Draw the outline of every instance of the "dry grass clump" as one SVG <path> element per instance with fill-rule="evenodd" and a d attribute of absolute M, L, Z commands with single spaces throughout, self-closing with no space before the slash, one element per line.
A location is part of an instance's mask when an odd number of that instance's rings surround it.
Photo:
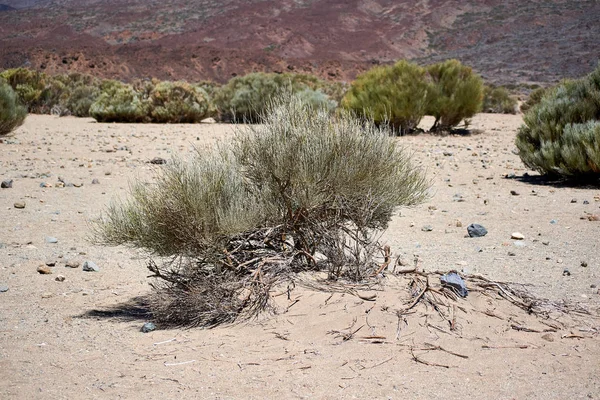
<path fill-rule="evenodd" d="M 271 102 L 268 112 L 262 116 L 262 124 L 239 129 L 231 145 L 201 154 L 189 161 L 173 160 L 159 173 L 156 183 L 137 183 L 133 185 L 130 200 L 112 205 L 96 225 L 96 241 L 110 245 L 124 244 L 145 249 L 158 260 L 149 264 L 149 268 L 160 281 L 156 284 L 153 311 L 157 320 L 165 326 L 194 325 L 210 326 L 261 312 L 269 303 L 269 291 L 273 284 L 295 272 L 309 270 L 327 270 L 331 279 L 345 278 L 360 280 L 371 275 L 375 267 L 373 256 L 380 248 L 376 240 L 397 207 L 416 204 L 426 197 L 427 184 L 422 173 L 413 166 L 405 152 L 396 146 L 387 130 L 363 123 L 346 114 L 333 118 L 327 110 L 312 107 L 297 96 L 289 95 Z"/>

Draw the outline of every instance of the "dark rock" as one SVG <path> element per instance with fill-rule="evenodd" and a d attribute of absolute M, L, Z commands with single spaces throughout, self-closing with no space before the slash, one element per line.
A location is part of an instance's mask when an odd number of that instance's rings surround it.
<path fill-rule="evenodd" d="M 588 267 L 588 263 L 585 261 L 581 261 L 581 266 L 584 267 Z"/>
<path fill-rule="evenodd" d="M 589 201 L 588 200 L 584 200 L 583 203 L 584 205 L 588 205 L 589 203 Z"/>
<path fill-rule="evenodd" d="M 149 161 L 149 163 L 159 165 L 166 164 L 167 162 L 164 158 L 158 157 L 156 157 Z"/>
<path fill-rule="evenodd" d="M 12 188 L 13 182 L 13 180 L 11 179 L 9 180 L 5 180 L 1 182 L 0 187 L 3 188 Z"/>
<path fill-rule="evenodd" d="M 570 271 L 566 268 L 563 270 L 563 274 L 561 275 L 565 276 L 569 276 L 571 275 Z"/>
<path fill-rule="evenodd" d="M 147 333 L 155 330 L 156 328 L 155 324 L 148 322 L 143 325 L 140 332 Z"/>
<path fill-rule="evenodd" d="M 55 279 L 55 281 L 62 282 L 64 282 L 66 278 L 64 278 L 66 277 L 62 275 L 58 275 Z"/>
<path fill-rule="evenodd" d="M 571 203 L 577 203 L 577 199 L 571 199 Z"/>
<path fill-rule="evenodd" d="M 468 296 L 468 291 L 465 283 L 463 279 L 455 272 L 451 272 L 451 273 L 444 275 L 440 277 L 441 284 L 446 287 L 448 287 L 455 291 L 459 296 L 464 297 Z"/>
<path fill-rule="evenodd" d="M 481 225 L 477 224 L 472 224 L 467 227 L 468 236 L 473 237 L 481 237 L 485 236 L 488 232 L 486 228 Z"/>
<path fill-rule="evenodd" d="M 99 179 L 95 178 L 92 180 L 92 184 L 100 184 L 100 183 Z"/>
<path fill-rule="evenodd" d="M 514 196 L 518 196 L 520 194 L 514 190 L 512 190 L 511 189 L 510 194 Z"/>
<path fill-rule="evenodd" d="M 83 271 L 92 272 L 99 272 L 100 270 L 99 268 L 94 262 L 90 261 L 84 261 L 83 266 Z"/>
<path fill-rule="evenodd" d="M 46 265 L 50 267 L 54 267 L 56 265 L 56 261 L 54 260 L 47 260 L 45 263 Z"/>

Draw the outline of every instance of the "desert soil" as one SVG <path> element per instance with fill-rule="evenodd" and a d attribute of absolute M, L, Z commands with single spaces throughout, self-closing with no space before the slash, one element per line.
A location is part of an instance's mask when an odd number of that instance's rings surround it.
<path fill-rule="evenodd" d="M 256 320 L 212 329 L 160 329 L 144 334 L 139 329 L 150 320 L 144 310 L 129 306 L 150 292 L 143 252 L 126 248 L 107 248 L 89 244 L 89 221 L 97 217 L 113 198 L 125 198 L 131 180 L 149 181 L 160 166 L 148 163 L 154 157 L 186 156 L 200 146 L 208 146 L 231 137 L 233 126 L 212 124 L 192 125 L 154 125 L 98 124 L 94 120 L 31 115 L 15 133 L 0 143 L 0 179 L 13 179 L 13 188 L 1 189 L 0 284 L 9 288 L 0 294 L 0 399 L 182 398 L 253 399 L 269 398 L 512 399 L 571 399 L 600 397 L 599 319 L 591 316 L 556 316 L 565 324 L 557 329 L 493 296 L 488 297 L 473 291 L 453 307 L 457 323 L 453 330 L 431 309 L 421 303 L 399 321 L 396 313 L 410 301 L 406 277 L 387 271 L 372 292 L 376 301 L 367 301 L 348 293 L 329 293 L 296 286 L 287 297 L 285 285 L 273 292 L 276 309 Z M 400 210 L 382 239 L 407 269 L 416 261 L 421 270 L 455 270 L 467 274 L 481 274 L 493 280 L 523 283 L 532 294 L 552 300 L 576 302 L 597 314 L 600 306 L 599 221 L 590 221 L 588 215 L 600 214 L 600 188 L 562 186 L 539 181 L 515 154 L 514 138 L 522 117 L 480 114 L 471 121 L 477 135 L 437 137 L 426 135 L 398 138 L 431 179 L 431 199 L 415 208 Z M 481 238 L 466 238 L 466 227 L 473 222 L 484 225 L 490 233 Z M 99 272 L 83 272 L 81 263 L 88 260 L 97 264 Z M 39 274 L 36 269 L 49 262 L 51 274 Z M 510 238 L 516 231 L 525 236 L 521 242 Z M 535 332 L 517 331 L 510 326 L 524 326 Z M 78 268 L 67 268 L 65 263 L 79 262 Z M 346 341 L 343 335 L 359 330 Z M 58 188 L 59 178 L 68 185 Z M 13 207 L 21 201 L 26 208 Z"/>

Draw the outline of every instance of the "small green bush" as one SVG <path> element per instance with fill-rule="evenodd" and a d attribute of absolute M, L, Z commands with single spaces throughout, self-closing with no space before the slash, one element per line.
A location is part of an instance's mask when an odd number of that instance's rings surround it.
<path fill-rule="evenodd" d="M 541 100 L 550 90 L 549 88 L 545 88 L 539 87 L 541 88 L 537 88 L 530 93 L 528 98 L 525 102 L 521 104 L 520 108 L 521 112 L 525 113 L 530 110 L 530 109 L 541 101 Z"/>
<path fill-rule="evenodd" d="M 163 123 L 195 123 L 207 118 L 210 114 L 211 108 L 210 101 L 206 92 L 199 87 L 181 81 L 179 82 L 158 82 L 151 91 L 149 99 L 151 106 L 150 114 L 152 122 Z"/>
<path fill-rule="evenodd" d="M 486 86 L 484 88 L 484 93 L 482 109 L 484 112 L 491 113 L 515 114 L 517 109 L 517 100 L 511 96 L 507 89 L 503 87 Z"/>
<path fill-rule="evenodd" d="M 101 94 L 94 103 L 92 103 L 89 109 L 90 116 L 100 122 L 130 122 L 128 123 L 150 122 L 150 102 L 138 92 L 130 85 L 115 81 L 104 81 L 101 85 Z"/>
<path fill-rule="evenodd" d="M 597 179 L 600 167 L 600 66 L 587 77 L 577 80 L 565 81 L 558 86 L 549 90 L 524 116 L 524 123 L 519 129 L 516 140 L 516 145 L 519 150 L 519 155 L 526 166 L 543 174 L 574 179 Z"/>
<path fill-rule="evenodd" d="M 452 130 L 462 121 L 471 117 L 481 110 L 483 98 L 483 81 L 471 68 L 463 65 L 457 60 L 449 60 L 444 62 L 427 66 L 427 72 L 431 82 L 428 93 L 427 114 L 436 117 L 431 130 L 440 132 Z"/>
<path fill-rule="evenodd" d="M 260 116 L 264 114 L 271 99 L 285 91 L 298 92 L 303 91 L 306 101 L 314 101 L 313 106 L 331 109 L 334 104 L 323 90 L 327 85 L 314 76 L 299 74 L 282 74 L 257 72 L 238 77 L 232 78 L 227 84 L 215 91 L 214 101 L 222 121 L 229 122 L 239 122 L 256 123 L 260 121 Z"/>
<path fill-rule="evenodd" d="M 376 240 L 378 231 L 385 229 L 396 207 L 416 204 L 424 199 L 427 188 L 423 175 L 391 138 L 388 131 L 357 120 L 343 113 L 334 118 L 325 108 L 308 105 L 297 95 L 271 102 L 261 124 L 240 128 L 232 142 L 208 153 L 202 152 L 189 162 L 174 160 L 163 168 L 155 184 L 134 183 L 129 201 L 111 206 L 96 226 L 96 242 L 112 245 L 124 244 L 145 249 L 154 255 L 174 260 L 161 266 L 151 261 L 147 267 L 160 280 L 151 303 L 153 315 L 165 326 L 198 325 L 210 326 L 233 321 L 241 315 L 253 315 L 268 306 L 272 284 L 297 271 L 325 268 L 333 278 L 347 277 L 356 280 L 367 278 L 380 266 L 373 261 L 374 250 L 380 250 Z"/>
<path fill-rule="evenodd" d="M 19 104 L 15 93 L 11 86 L 0 79 L 0 136 L 8 134 L 23 123 L 27 114 L 27 109 Z"/>
<path fill-rule="evenodd" d="M 45 74 L 25 68 L 6 69 L 0 73 L 0 78 L 3 78 L 13 89 L 17 95 L 19 102 L 27 108 L 29 112 L 43 112 L 44 106 L 44 92 L 46 88 L 47 78 Z"/>
<path fill-rule="evenodd" d="M 370 119 L 379 124 L 390 124 L 398 134 L 410 133 L 416 129 L 426 111 L 428 87 L 425 70 L 421 67 L 403 60 L 392 66 L 384 66 L 376 67 L 358 76 L 346 93 L 342 101 L 342 107 L 365 119 Z"/>
<path fill-rule="evenodd" d="M 59 104 L 71 114 L 71 115 L 79 117 L 90 117 L 90 106 L 96 101 L 100 95 L 100 89 L 96 86 L 81 84 L 69 89 L 70 90 L 67 96 L 62 96 Z"/>

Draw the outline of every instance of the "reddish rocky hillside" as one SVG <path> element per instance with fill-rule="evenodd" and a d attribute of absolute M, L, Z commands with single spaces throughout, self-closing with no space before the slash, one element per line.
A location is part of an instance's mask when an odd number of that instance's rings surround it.
<path fill-rule="evenodd" d="M 401 58 L 415 59 L 423 64 L 447 58 L 457 58 L 472 66 L 488 80 L 501 83 L 552 82 L 562 77 L 580 76 L 594 69 L 600 55 L 600 1 L 539 1 L 503 0 L 461 1 L 443 0 L 401 1 L 381 0 L 224 0 L 220 1 L 142 0 L 0 0 L 0 68 L 27 66 L 52 73 L 70 71 L 87 72 L 98 76 L 128 79 L 143 77 L 196 80 L 207 79 L 225 81 L 231 77 L 253 71 L 281 71 L 312 72 L 329 79 L 348 80 L 374 64 L 388 63 Z"/>

